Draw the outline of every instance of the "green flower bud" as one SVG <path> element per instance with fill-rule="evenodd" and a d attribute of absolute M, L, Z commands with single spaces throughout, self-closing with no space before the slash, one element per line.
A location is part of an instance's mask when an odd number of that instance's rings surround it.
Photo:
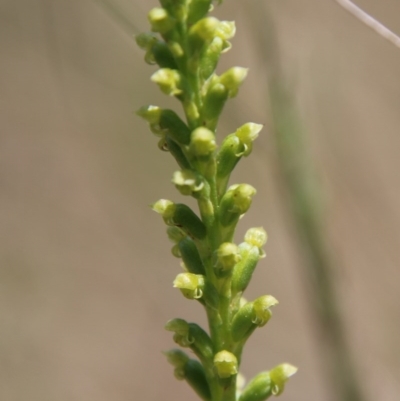
<path fill-rule="evenodd" d="M 243 144 L 238 137 L 234 134 L 229 134 L 223 141 L 218 153 L 217 158 L 217 177 L 221 180 L 228 178 L 243 154 L 244 148 Z"/>
<path fill-rule="evenodd" d="M 236 32 L 236 30 L 235 21 L 221 21 L 218 26 L 216 34 L 222 39 L 224 40 L 228 40 L 234 37 Z"/>
<path fill-rule="evenodd" d="M 246 184 L 237 184 L 231 186 L 222 198 L 220 206 L 220 221 L 223 226 L 231 225 L 236 223 L 240 216 L 247 212 L 251 205 L 252 198 L 256 193 L 255 188 L 250 185 Z"/>
<path fill-rule="evenodd" d="M 166 222 L 170 220 L 173 216 L 175 212 L 176 206 L 176 204 L 171 201 L 163 199 L 160 199 L 160 200 L 151 205 L 152 209 L 156 212 L 160 214 Z"/>
<path fill-rule="evenodd" d="M 217 29 L 220 24 L 220 22 L 217 18 L 213 17 L 207 17 L 200 20 L 191 27 L 189 33 L 189 38 L 197 37 L 202 39 L 204 41 L 211 41 L 214 37 Z"/>
<path fill-rule="evenodd" d="M 171 252 L 173 256 L 177 258 L 181 258 L 181 256 L 179 248 L 177 244 L 176 244 L 171 248 Z"/>
<path fill-rule="evenodd" d="M 165 135 L 166 134 L 161 133 L 156 135 L 160 135 L 160 139 L 157 144 L 157 146 L 160 150 L 164 152 L 168 152 L 169 151 L 167 143 L 167 139 Z"/>
<path fill-rule="evenodd" d="M 168 46 L 172 54 L 175 58 L 179 58 L 183 56 L 184 55 L 184 51 L 181 45 L 177 42 L 170 42 L 169 41 Z"/>
<path fill-rule="evenodd" d="M 272 394 L 276 396 L 281 394 L 283 392 L 285 384 L 291 376 L 292 376 L 296 373 L 298 369 L 294 366 L 288 363 L 284 363 L 274 368 L 269 372 L 272 384 L 272 388 L 271 390 Z"/>
<path fill-rule="evenodd" d="M 158 213 L 163 217 L 165 223 L 170 226 L 176 226 L 182 229 L 187 234 L 194 238 L 203 239 L 206 235 L 206 228 L 200 219 L 187 205 L 181 204 L 176 204 L 168 200 L 162 199 L 151 205 L 152 209 Z"/>
<path fill-rule="evenodd" d="M 235 342 L 239 342 L 247 339 L 257 326 L 253 323 L 254 317 L 254 302 L 248 302 L 241 306 L 239 310 L 234 316 L 231 327 L 232 338 Z"/>
<path fill-rule="evenodd" d="M 223 271 L 229 271 L 239 262 L 241 258 L 237 245 L 233 243 L 226 242 L 221 244 L 217 251 L 217 259 L 216 268 Z"/>
<path fill-rule="evenodd" d="M 225 41 L 226 41 L 234 37 L 236 32 L 236 28 L 235 23 L 234 21 L 221 21 L 218 25 L 215 34 L 219 37 Z"/>
<path fill-rule="evenodd" d="M 148 17 L 153 32 L 158 32 L 162 34 L 166 33 L 172 29 L 174 25 L 174 21 L 169 15 L 166 9 L 156 7 L 158 8 L 154 8 L 149 12 Z"/>
<path fill-rule="evenodd" d="M 245 242 L 253 246 L 260 248 L 267 242 L 267 234 L 265 230 L 261 227 L 256 227 L 258 228 L 250 228 L 246 233 L 244 238 Z"/>
<path fill-rule="evenodd" d="M 158 64 L 160 68 L 167 68 L 175 70 L 178 69 L 174 56 L 169 47 L 165 42 L 161 41 L 156 41 L 151 48 L 150 52 L 154 61 Z"/>
<path fill-rule="evenodd" d="M 224 350 L 217 353 L 214 358 L 214 366 L 216 370 L 219 377 L 223 379 L 228 378 L 238 373 L 238 364 L 236 356 L 228 351 Z"/>
<path fill-rule="evenodd" d="M 219 59 L 223 49 L 223 44 L 224 44 L 223 40 L 219 37 L 215 37 L 212 41 L 210 45 L 206 48 L 202 56 L 200 63 L 200 74 L 203 79 L 206 80 L 213 74 L 218 64 Z"/>
<path fill-rule="evenodd" d="M 178 245 L 182 259 L 188 271 L 195 274 L 205 275 L 205 271 L 203 263 L 202 263 L 200 255 L 196 246 L 194 242 L 190 238 L 186 237 L 180 241 Z"/>
<path fill-rule="evenodd" d="M 205 282 L 204 280 L 204 276 L 190 273 L 180 273 L 176 278 L 173 283 L 174 288 L 179 288 L 184 296 L 189 299 L 200 299 L 203 295 L 203 291 Z"/>
<path fill-rule="evenodd" d="M 169 239 L 173 242 L 177 244 L 186 237 L 186 234 L 179 228 L 174 226 L 171 226 L 167 227 L 167 235 Z"/>
<path fill-rule="evenodd" d="M 265 295 L 256 299 L 253 304 L 253 308 L 254 316 L 252 322 L 258 326 L 258 327 L 262 327 L 268 322 L 272 315 L 270 308 L 278 304 L 278 301 L 273 296 L 269 295 Z"/>
<path fill-rule="evenodd" d="M 146 51 L 145 57 L 145 61 L 146 63 L 151 65 L 156 63 L 156 61 L 152 52 L 152 49 L 155 43 L 157 43 L 158 39 L 157 38 L 154 34 L 150 33 L 141 33 L 137 35 L 136 34 L 135 38 L 137 45 L 142 49 Z"/>
<path fill-rule="evenodd" d="M 239 398 L 239 401 L 263 401 L 269 398 L 272 394 L 271 390 L 272 386 L 269 372 L 261 372 L 252 379 L 244 389 L 242 393 Z"/>
<path fill-rule="evenodd" d="M 229 90 L 225 86 L 220 83 L 216 83 L 211 85 L 205 96 L 204 100 L 203 109 L 203 116 L 207 123 L 208 128 L 214 129 L 217 123 L 219 117 L 228 98 L 229 94 Z"/>
<path fill-rule="evenodd" d="M 218 310 L 220 297 L 218 292 L 215 286 L 208 280 L 206 280 L 204 288 L 204 292 L 203 299 L 206 305 L 216 311 Z"/>
<path fill-rule="evenodd" d="M 190 147 L 190 151 L 194 156 L 199 157 L 206 157 L 213 153 L 217 147 L 214 133 L 208 129 L 203 127 L 199 127 L 192 132 L 191 136 Z"/>
<path fill-rule="evenodd" d="M 146 32 L 147 33 L 141 33 L 135 36 L 135 40 L 138 47 L 142 49 L 147 51 L 147 50 L 151 49 L 154 44 L 158 40 L 155 34 Z"/>
<path fill-rule="evenodd" d="M 271 294 L 257 298 L 254 302 L 248 302 L 241 306 L 238 312 L 234 316 L 231 328 L 232 337 L 235 342 L 245 341 L 257 327 L 263 327 L 268 322 L 272 315 L 270 308 L 278 304 L 278 302 Z"/>
<path fill-rule="evenodd" d="M 186 353 L 179 349 L 173 349 L 168 351 L 164 352 L 167 358 L 168 362 L 176 368 L 181 368 L 188 362 L 190 358 L 189 357 Z"/>
<path fill-rule="evenodd" d="M 185 145 L 189 144 L 190 140 L 190 131 L 188 127 L 174 111 L 169 109 L 161 109 L 158 122 L 161 129 L 169 136 L 178 143 Z"/>
<path fill-rule="evenodd" d="M 159 86 L 162 92 L 168 95 L 173 96 L 181 95 L 182 91 L 180 87 L 181 77 L 178 71 L 172 69 L 166 68 L 162 68 L 157 71 L 151 76 L 151 80 Z"/>
<path fill-rule="evenodd" d="M 189 323 L 182 319 L 177 318 L 168 321 L 165 326 L 165 330 L 174 332 L 174 342 L 183 347 L 188 347 L 195 341 L 189 334 Z"/>
<path fill-rule="evenodd" d="M 191 26 L 202 18 L 205 17 L 210 9 L 211 5 L 211 0 L 192 0 L 189 5 L 189 10 L 187 20 L 188 25 Z"/>
<path fill-rule="evenodd" d="M 187 363 L 184 368 L 184 378 L 186 381 L 192 388 L 201 399 L 205 401 L 211 401 L 211 393 L 206 376 L 203 366 L 196 360 L 190 359 Z"/>
<path fill-rule="evenodd" d="M 244 151 L 242 155 L 247 156 L 251 153 L 252 149 L 252 145 L 255 139 L 257 139 L 259 132 L 263 129 L 263 124 L 247 123 L 242 126 L 238 128 L 235 134 L 240 140 L 244 146 Z"/>
<path fill-rule="evenodd" d="M 173 319 L 168 321 L 165 327 L 166 330 L 174 332 L 174 341 L 179 345 L 183 347 L 190 347 L 194 353 L 198 356 L 200 360 L 206 363 L 213 358 L 213 344 L 208 334 L 198 325 L 194 323 L 189 323 L 182 319 Z"/>
<path fill-rule="evenodd" d="M 190 236 L 198 239 L 202 239 L 206 236 L 207 232 L 206 227 L 200 219 L 187 205 L 181 204 L 176 204 L 175 207 L 174 213 L 171 220 L 169 225 L 175 225 L 179 227 Z"/>
<path fill-rule="evenodd" d="M 145 120 L 151 125 L 158 125 L 159 123 L 160 118 L 162 110 L 162 109 L 157 106 L 149 105 L 145 106 L 142 106 L 136 113 L 137 115 L 141 117 Z"/>
<path fill-rule="evenodd" d="M 192 196 L 192 195 L 196 197 L 196 193 L 199 193 L 204 187 L 204 181 L 201 176 L 192 170 L 181 170 L 183 171 L 178 171 L 174 173 L 172 181 L 173 183 L 182 195 L 188 195 Z"/>
<path fill-rule="evenodd" d="M 204 401 L 211 401 L 211 394 L 204 370 L 203 366 L 197 361 L 189 358 L 186 353 L 178 349 L 174 349 L 163 353 L 166 355 L 168 362 L 172 364 L 175 368 L 174 373 L 175 377 L 179 380 L 185 380 Z"/>
<path fill-rule="evenodd" d="M 253 273 L 256 267 L 260 257 L 259 249 L 246 243 L 239 244 L 239 251 L 241 256 L 241 260 L 235 267 L 232 274 L 232 291 L 233 295 L 238 293 L 242 293 L 247 287 L 251 279 Z"/>
<path fill-rule="evenodd" d="M 243 82 L 247 76 L 248 70 L 247 68 L 237 67 L 232 67 L 221 75 L 219 78 L 219 82 L 227 88 L 229 92 L 229 97 L 234 97 L 237 95 L 239 87 Z"/>
<path fill-rule="evenodd" d="M 187 159 L 180 146 L 168 136 L 166 136 L 164 146 L 166 146 L 166 148 L 171 154 L 175 159 L 180 167 L 183 169 L 189 169 L 191 168 L 190 164 Z"/>

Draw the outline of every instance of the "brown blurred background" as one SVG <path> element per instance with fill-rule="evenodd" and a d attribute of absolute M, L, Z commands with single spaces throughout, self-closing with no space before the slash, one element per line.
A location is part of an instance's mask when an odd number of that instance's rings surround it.
<path fill-rule="evenodd" d="M 123 0 L 0 0 L 0 323 L 0 401 L 160 401 L 196 399 L 186 384 L 176 381 L 161 351 L 173 346 L 171 335 L 163 330 L 164 323 L 174 316 L 205 323 L 201 307 L 184 299 L 171 285 L 180 265 L 170 254 L 163 224 L 147 205 L 160 198 L 182 199 L 169 182 L 176 167 L 168 155 L 160 152 L 146 126 L 132 112 L 144 104 L 179 105 L 163 96 L 148 78 L 154 69 L 143 62 L 143 54 L 134 43 L 133 34 L 148 29 L 146 13 L 157 1 Z M 322 364 L 320 340 L 308 295 L 311 286 L 304 272 L 292 220 L 284 201 L 282 176 L 279 172 L 267 98 L 266 78 L 268 65 L 257 37 L 263 34 L 263 18 L 253 19 L 268 2 L 286 75 L 293 90 L 304 126 L 309 150 L 324 196 L 328 240 L 334 260 L 335 284 L 353 359 L 367 400 L 394 401 L 400 400 L 400 176 L 400 77 L 400 52 L 355 20 L 330 0 L 227 0 L 217 13 L 223 18 L 236 20 L 238 31 L 233 50 L 224 57 L 223 66 L 250 66 L 250 74 L 238 97 L 228 106 L 218 133 L 226 135 L 248 120 L 267 124 L 251 157 L 242 161 L 233 180 L 249 182 L 259 190 L 252 209 L 242 221 L 238 237 L 250 226 L 263 225 L 268 230 L 267 258 L 262 261 L 247 294 L 248 299 L 270 292 L 281 301 L 270 324 L 253 336 L 244 354 L 243 373 L 248 377 L 287 360 L 300 368 L 281 398 L 288 401 L 329 401 L 333 399 Z M 400 3 L 395 0 L 358 0 L 362 6 L 395 31 L 400 32 Z"/>

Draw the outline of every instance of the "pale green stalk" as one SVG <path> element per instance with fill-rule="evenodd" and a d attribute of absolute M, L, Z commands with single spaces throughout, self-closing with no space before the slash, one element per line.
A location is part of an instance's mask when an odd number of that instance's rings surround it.
<path fill-rule="evenodd" d="M 243 347 L 254 330 L 265 325 L 271 317 L 271 308 L 278 303 L 271 295 L 262 296 L 251 302 L 245 301 L 242 297 L 258 261 L 266 255 L 262 249 L 268 237 L 262 227 L 248 229 L 242 244 L 233 243 L 236 226 L 240 217 L 248 211 L 256 191 L 251 185 L 242 183 L 228 186 L 231 173 L 241 158 L 249 155 L 262 126 L 254 123 L 244 124 L 217 145 L 216 132 L 219 118 L 227 100 L 235 96 L 247 74 L 247 68 L 233 67 L 219 75 L 215 72 L 220 56 L 231 48 L 230 40 L 235 34 L 235 22 L 221 21 L 208 15 L 212 7 L 212 0 L 160 0 L 161 7 L 152 9 L 149 14 L 152 33 L 138 35 L 136 39 L 139 46 L 146 51 L 145 60 L 160 67 L 150 78 L 164 93 L 181 101 L 186 121 L 182 120 L 174 111 L 150 105 L 142 107 L 137 113 L 149 123 L 152 132 L 159 137 L 159 148 L 172 154 L 181 169 L 173 174 L 172 182 L 182 195 L 191 196 L 197 200 L 200 217 L 186 205 L 162 199 L 153 205 L 153 210 L 160 214 L 167 226 L 168 237 L 174 242 L 172 253 L 182 260 L 184 271 L 177 275 L 174 284 L 186 298 L 200 302 L 204 307 L 208 318 L 209 334 L 196 324 L 180 319 L 171 319 L 165 328 L 174 333 L 173 339 L 178 345 L 191 349 L 198 359 L 192 359 L 178 348 L 167 352 L 166 356 L 175 369 L 175 376 L 186 381 L 204 401 L 262 401 L 281 393 L 288 378 L 298 370 L 289 364 L 283 364 L 256 376 L 242 392 L 236 387 Z"/>

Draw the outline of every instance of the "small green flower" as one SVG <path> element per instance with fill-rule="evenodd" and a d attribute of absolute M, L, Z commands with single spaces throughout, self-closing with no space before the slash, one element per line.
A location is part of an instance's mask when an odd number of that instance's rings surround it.
<path fill-rule="evenodd" d="M 247 76 L 248 72 L 248 68 L 238 67 L 232 67 L 220 76 L 219 81 L 224 87 L 228 89 L 229 93 L 229 97 L 233 98 L 237 95 L 239 87 L 243 82 Z"/>
<path fill-rule="evenodd" d="M 178 171 L 174 173 L 172 181 L 181 194 L 186 195 L 190 195 L 194 196 L 201 191 L 204 187 L 204 182 L 201 176 L 192 170 L 181 170 L 183 171 Z"/>
<path fill-rule="evenodd" d="M 214 358 L 214 366 L 216 370 L 219 377 L 223 379 L 228 378 L 238 373 L 238 364 L 236 356 L 232 353 L 228 351 L 224 350 L 217 353 Z"/>
<path fill-rule="evenodd" d="M 249 244 L 257 247 L 260 248 L 267 242 L 267 234 L 265 230 L 261 227 L 256 227 L 258 228 L 250 228 L 246 233 L 244 238 L 245 242 Z"/>
<path fill-rule="evenodd" d="M 148 18 L 153 32 L 158 32 L 164 34 L 170 31 L 173 27 L 175 22 L 169 15 L 166 9 L 162 8 L 154 8 L 148 13 Z"/>
<path fill-rule="evenodd" d="M 252 321 L 255 324 L 259 327 L 264 326 L 268 322 L 272 315 L 270 308 L 278 304 L 278 302 L 272 295 L 266 295 L 259 298 L 254 301 L 253 306 L 254 317 Z"/>
<path fill-rule="evenodd" d="M 276 367 L 270 371 L 270 376 L 272 384 L 272 388 L 271 390 L 273 395 L 279 395 L 283 392 L 285 385 L 289 378 L 297 372 L 298 368 L 288 363 L 284 363 Z"/>
<path fill-rule="evenodd" d="M 226 242 L 221 244 L 217 251 L 217 261 L 215 265 L 215 268 L 222 271 L 229 271 L 233 269 L 233 268 L 241 259 L 241 258 L 237 244 Z"/>
<path fill-rule="evenodd" d="M 180 86 L 181 84 L 181 76 L 178 71 L 168 68 L 162 68 L 157 71 L 151 76 L 151 80 L 159 86 L 162 92 L 168 95 L 172 96 L 176 96 L 182 94 L 182 90 Z"/>
<path fill-rule="evenodd" d="M 216 144 L 215 137 L 214 133 L 208 129 L 203 127 L 200 127 L 193 131 L 191 135 L 190 152 L 196 157 L 206 157 L 212 154 L 215 150 L 217 146 Z"/>
<path fill-rule="evenodd" d="M 204 285 L 205 283 L 204 276 L 191 273 L 181 273 L 174 279 L 173 285 L 175 288 L 179 288 L 184 296 L 189 299 L 200 299 L 203 295 Z"/>

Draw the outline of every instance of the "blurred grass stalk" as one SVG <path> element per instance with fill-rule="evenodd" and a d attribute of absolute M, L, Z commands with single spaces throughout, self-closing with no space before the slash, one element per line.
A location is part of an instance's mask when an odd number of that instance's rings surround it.
<path fill-rule="evenodd" d="M 310 306 L 322 340 L 319 352 L 323 365 L 326 369 L 327 382 L 334 401 L 360 401 L 365 400 L 362 394 L 355 367 L 352 361 L 335 289 L 334 264 L 326 232 L 324 228 L 324 218 L 317 179 L 316 168 L 309 153 L 306 133 L 301 121 L 300 113 L 297 107 L 293 90 L 288 85 L 288 80 L 282 67 L 279 51 L 279 47 L 275 34 L 273 21 L 267 9 L 261 13 L 258 2 L 257 10 L 253 9 L 253 15 L 249 15 L 253 24 L 254 42 L 258 48 L 256 53 L 263 57 L 260 62 L 266 66 L 268 98 L 271 112 L 271 128 L 274 133 L 278 164 L 287 198 L 285 203 L 296 230 L 301 254 L 310 291 L 309 298 Z M 257 20 L 258 29 L 254 29 L 254 24 Z"/>

